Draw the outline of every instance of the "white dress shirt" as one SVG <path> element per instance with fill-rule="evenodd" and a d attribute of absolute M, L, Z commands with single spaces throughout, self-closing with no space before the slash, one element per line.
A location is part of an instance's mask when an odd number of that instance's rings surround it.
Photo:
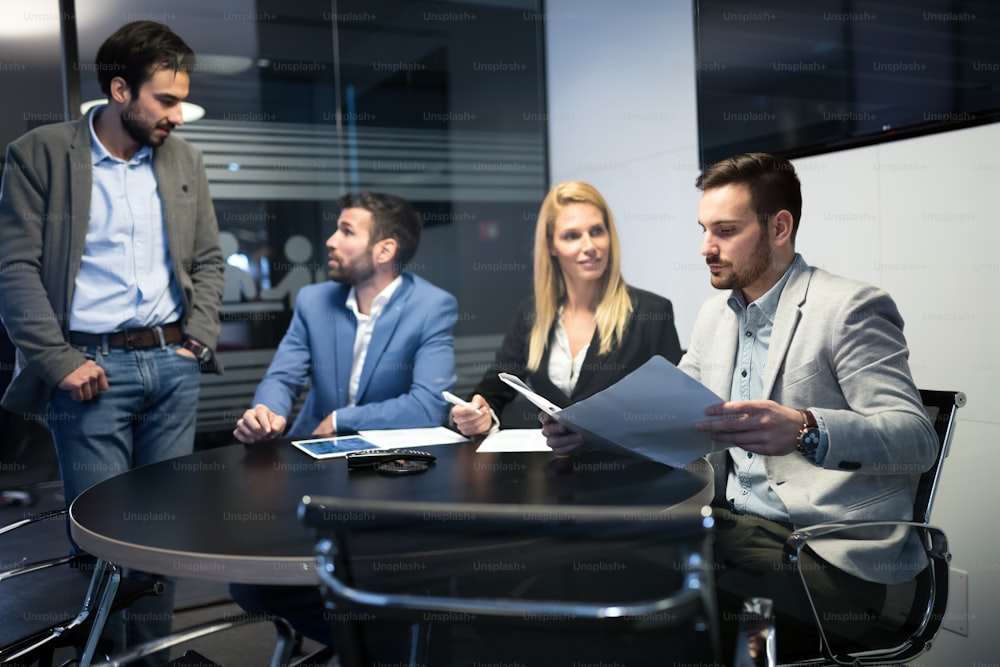
<path fill-rule="evenodd" d="M 355 406 L 362 372 L 375 325 L 378 318 L 402 282 L 402 277 L 398 276 L 393 280 L 373 299 L 369 315 L 359 311 L 355 288 L 352 287 L 347 296 L 346 305 L 355 315 L 357 322 L 352 359 L 347 406 Z M 336 411 L 331 416 L 334 432 L 336 432 Z"/>
<path fill-rule="evenodd" d="M 109 333 L 132 327 L 146 327 L 165 324 L 182 319 L 183 304 L 179 287 L 172 274 L 172 266 L 151 148 L 143 147 L 128 161 L 114 157 L 100 141 L 94 128 L 94 117 L 104 107 L 99 107 L 89 114 L 93 178 L 88 225 L 82 262 L 76 278 L 70 314 L 70 330 L 92 333 Z"/>

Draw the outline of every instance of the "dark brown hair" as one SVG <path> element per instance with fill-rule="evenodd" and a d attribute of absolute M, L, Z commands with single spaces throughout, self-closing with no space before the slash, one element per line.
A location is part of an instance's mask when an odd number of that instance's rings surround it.
<path fill-rule="evenodd" d="M 95 61 L 98 79 L 102 92 L 106 95 L 110 94 L 111 81 L 116 77 L 121 77 L 127 84 L 133 96 L 137 95 L 139 89 L 153 74 L 161 69 L 190 72 L 194 68 L 196 60 L 191 48 L 166 25 L 151 21 L 136 21 L 124 25 L 105 40 L 98 50 Z"/>
<path fill-rule="evenodd" d="M 413 258 L 419 245 L 422 226 L 422 221 L 409 202 L 402 198 L 391 194 L 367 191 L 358 193 L 349 193 L 341 196 L 337 201 L 339 208 L 362 208 L 371 213 L 373 222 L 370 240 L 372 244 L 387 238 L 393 238 L 398 245 L 394 263 L 398 268 L 397 273 L 401 273 L 403 269 Z"/>
<path fill-rule="evenodd" d="M 802 202 L 801 185 L 793 166 L 787 159 L 764 153 L 747 153 L 721 160 L 704 169 L 696 181 L 696 187 L 703 191 L 731 184 L 746 184 L 749 190 L 752 205 L 758 216 L 759 223 L 765 224 L 777 211 L 788 210 L 791 214 L 793 223 L 791 236 L 793 244 L 801 215 Z"/>

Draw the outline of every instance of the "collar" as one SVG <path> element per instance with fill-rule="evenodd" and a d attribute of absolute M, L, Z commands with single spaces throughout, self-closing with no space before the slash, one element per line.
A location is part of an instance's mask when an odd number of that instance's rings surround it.
<path fill-rule="evenodd" d="M 767 292 L 752 303 L 747 304 L 741 290 L 733 289 L 727 301 L 730 308 L 737 314 L 751 306 L 756 306 L 767 319 L 773 323 L 775 318 L 781 294 L 797 264 L 802 261 L 800 255 L 796 253 L 786 272 L 781 277 Z"/>
<path fill-rule="evenodd" d="M 92 164 L 96 165 L 106 160 L 134 165 L 140 164 L 144 160 L 150 160 L 152 156 L 152 149 L 148 146 L 143 146 L 133 155 L 132 159 L 127 162 L 112 155 L 100 140 L 96 133 L 94 126 L 94 119 L 107 108 L 106 104 L 96 106 L 89 111 L 88 116 L 88 124 L 91 141 L 91 148 Z"/>
<path fill-rule="evenodd" d="M 358 306 L 355 287 L 350 288 L 345 304 L 355 315 L 359 321 L 376 318 L 381 312 L 402 283 L 402 275 L 400 274 L 383 289 L 373 300 L 370 314 L 366 315 L 359 311 Z"/>

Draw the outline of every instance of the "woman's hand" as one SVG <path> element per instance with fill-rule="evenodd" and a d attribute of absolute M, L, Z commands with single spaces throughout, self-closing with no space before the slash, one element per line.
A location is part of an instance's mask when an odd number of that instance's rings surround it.
<path fill-rule="evenodd" d="M 461 434 L 470 437 L 488 432 L 493 424 L 491 410 L 485 399 L 481 395 L 477 394 L 471 398 L 469 402 L 473 407 L 454 405 L 451 411 L 451 418 Z"/>
<path fill-rule="evenodd" d="M 584 436 L 567 428 L 562 424 L 546 413 L 539 413 L 539 420 L 542 424 L 542 432 L 546 437 L 546 442 L 556 455 L 565 456 L 572 454 L 581 449 L 584 443 Z"/>

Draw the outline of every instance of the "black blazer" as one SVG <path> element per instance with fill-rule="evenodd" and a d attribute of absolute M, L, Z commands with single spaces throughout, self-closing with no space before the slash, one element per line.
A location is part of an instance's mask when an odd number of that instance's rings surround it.
<path fill-rule="evenodd" d="M 534 319 L 534 296 L 523 300 L 496 356 L 495 362 L 472 392 L 483 396 L 499 417 L 503 428 L 538 426 L 537 415 L 538 410 L 525 401 L 518 410 L 503 411 L 519 394 L 496 377 L 498 372 L 506 372 L 518 376 L 538 393 L 561 408 L 582 400 L 607 388 L 643 364 L 653 355 L 661 355 L 676 365 L 682 355 L 670 300 L 639 288 L 627 287 L 633 306 L 631 320 L 625 329 L 622 341 L 606 355 L 599 355 L 600 340 L 596 331 L 587 352 L 578 381 L 569 397 L 552 383 L 547 374 L 553 332 L 538 370 L 529 374 L 526 369 L 529 336 Z"/>

